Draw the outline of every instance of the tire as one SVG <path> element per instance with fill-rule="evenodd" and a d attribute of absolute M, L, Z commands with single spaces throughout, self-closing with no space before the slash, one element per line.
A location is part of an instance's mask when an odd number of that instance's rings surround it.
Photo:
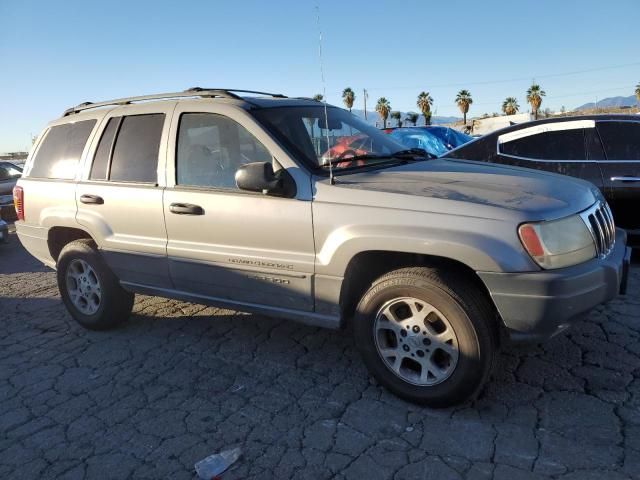
<path fill-rule="evenodd" d="M 57 261 L 57 280 L 60 293 L 64 304 L 71 315 L 80 325 L 91 330 L 105 330 L 114 328 L 127 320 L 132 310 L 134 299 L 134 294 L 126 291 L 122 288 L 117 278 L 105 263 L 94 242 L 89 239 L 80 239 L 69 243 L 62 250 Z"/>
<path fill-rule="evenodd" d="M 419 267 L 399 269 L 384 275 L 375 281 L 359 302 L 354 319 L 355 342 L 369 371 L 383 386 L 403 399 L 432 407 L 446 407 L 466 401 L 478 393 L 490 376 L 497 348 L 495 313 L 485 294 L 461 272 Z"/>

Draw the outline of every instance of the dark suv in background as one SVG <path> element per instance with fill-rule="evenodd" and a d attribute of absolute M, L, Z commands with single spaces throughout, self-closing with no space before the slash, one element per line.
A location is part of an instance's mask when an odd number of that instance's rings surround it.
<path fill-rule="evenodd" d="M 550 171 L 585 179 L 598 186 L 611 206 L 617 225 L 631 231 L 636 244 L 640 229 L 640 217 L 635 210 L 640 198 L 640 115 L 593 115 L 585 116 L 547 119 L 515 125 L 489 134 L 449 152 L 448 158 L 480 160 Z"/>

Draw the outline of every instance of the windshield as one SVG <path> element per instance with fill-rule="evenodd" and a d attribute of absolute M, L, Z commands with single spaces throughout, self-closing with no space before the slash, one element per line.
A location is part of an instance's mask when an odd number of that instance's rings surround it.
<path fill-rule="evenodd" d="M 295 154 L 299 156 L 314 169 L 328 169 L 330 164 L 336 169 L 343 169 L 361 167 L 389 161 L 396 152 L 405 152 L 407 148 L 376 128 L 367 124 L 345 110 L 334 107 L 326 107 L 327 118 L 325 121 L 325 106 L 320 104 L 316 106 L 292 107 L 278 107 L 253 110 L 251 113 Z"/>
<path fill-rule="evenodd" d="M 405 146 L 405 148 L 420 148 L 435 156 L 439 156 L 444 154 L 450 150 L 445 143 L 437 136 L 433 135 L 430 130 L 419 128 L 421 129 L 410 129 L 396 129 L 390 132 L 390 136 Z"/>

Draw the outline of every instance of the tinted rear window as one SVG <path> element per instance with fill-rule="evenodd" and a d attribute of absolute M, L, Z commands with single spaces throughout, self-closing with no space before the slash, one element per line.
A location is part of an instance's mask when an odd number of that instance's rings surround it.
<path fill-rule="evenodd" d="M 55 126 L 50 128 L 43 141 L 34 160 L 33 166 L 29 174 L 29 177 L 59 179 L 74 179 L 80 158 L 88 138 L 96 123 L 96 120 L 87 120 Z"/>
<path fill-rule="evenodd" d="M 597 127 L 603 142 L 608 160 L 640 160 L 640 122 L 598 122 Z"/>
<path fill-rule="evenodd" d="M 551 160 L 585 160 L 585 146 L 584 133 L 583 129 L 571 129 L 569 130 L 551 131 L 524 137 L 504 143 L 499 147 L 502 154 L 534 159 Z"/>
<path fill-rule="evenodd" d="M 588 158 L 591 160 L 602 160 L 606 158 L 602 144 L 598 135 L 598 133 L 595 129 L 591 128 L 585 131 L 586 142 Z"/>
<path fill-rule="evenodd" d="M 103 133 L 96 151 L 90 175 L 90 178 L 96 180 L 106 180 L 108 177 L 108 173 L 109 157 L 111 152 L 111 148 L 117 129 L 121 117 L 116 117 L 110 119 Z"/>
<path fill-rule="evenodd" d="M 123 118 L 113 151 L 110 173 L 110 180 L 115 181 L 147 183 L 157 183 L 157 166 L 159 149 L 165 114 L 149 114 L 129 116 Z"/>

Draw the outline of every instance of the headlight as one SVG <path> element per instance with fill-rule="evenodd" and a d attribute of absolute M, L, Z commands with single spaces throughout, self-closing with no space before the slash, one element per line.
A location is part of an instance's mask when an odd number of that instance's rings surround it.
<path fill-rule="evenodd" d="M 519 237 L 524 247 L 538 265 L 545 269 L 560 268 L 578 264 L 596 257 L 595 243 L 586 225 L 578 214 L 558 220 L 523 224 L 518 229 Z"/>

